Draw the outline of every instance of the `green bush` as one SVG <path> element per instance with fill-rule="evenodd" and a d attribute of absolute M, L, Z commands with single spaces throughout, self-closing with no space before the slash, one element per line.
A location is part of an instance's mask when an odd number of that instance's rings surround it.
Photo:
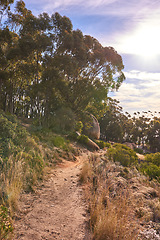
<path fill-rule="evenodd" d="M 153 163 L 155 165 L 159 167 L 160 165 L 160 153 L 158 152 L 154 154 L 148 154 L 145 156 L 145 160 L 148 162 Z"/>
<path fill-rule="evenodd" d="M 105 143 L 107 144 L 105 144 L 107 148 L 108 148 L 112 147 L 111 143 L 107 142 Z"/>
<path fill-rule="evenodd" d="M 13 228 L 10 217 L 9 218 L 8 210 L 5 206 L 1 205 L 0 208 L 0 239 L 3 240 L 1 239 L 6 239 L 6 238 L 13 230 Z"/>
<path fill-rule="evenodd" d="M 77 137 L 77 140 L 81 143 L 86 145 L 89 141 L 89 140 L 88 136 L 84 135 L 81 135 Z"/>
<path fill-rule="evenodd" d="M 101 149 L 105 148 L 105 142 L 101 140 L 97 140 L 96 143 Z"/>
<path fill-rule="evenodd" d="M 69 108 L 62 107 L 54 112 L 53 116 L 48 119 L 48 123 L 47 126 L 48 126 L 50 130 L 52 130 L 57 133 L 67 134 L 68 133 L 74 130 L 75 124 L 75 115 L 71 109 Z"/>
<path fill-rule="evenodd" d="M 79 135 L 75 132 L 71 132 L 67 137 L 69 140 L 73 140 L 76 141 Z"/>
<path fill-rule="evenodd" d="M 18 121 L 14 115 L 12 118 L 12 115 L 6 115 L 1 113 L 0 116 L 0 150 L 1 148 L 0 155 L 3 157 L 7 157 L 14 152 L 16 152 L 20 145 L 22 145 L 23 142 L 27 135 L 26 129 L 21 127 Z"/>
<path fill-rule="evenodd" d="M 41 178 L 43 174 L 44 164 L 44 160 L 41 149 L 39 146 L 26 130 L 19 122 L 16 117 L 11 115 L 7 115 L 1 112 L 0 115 L 0 173 L 1 171 L 0 178 L 0 204 L 4 201 L 10 208 L 12 211 L 12 203 L 16 202 L 16 199 L 18 199 L 18 193 L 29 188 L 32 189 L 33 185 L 36 183 L 37 179 Z M 12 199 L 8 198 L 9 197 L 4 198 L 4 196 L 8 196 L 10 191 L 15 193 L 10 195 Z"/>
<path fill-rule="evenodd" d="M 83 124 L 81 121 L 78 121 L 75 126 L 75 131 L 78 131 L 80 134 L 82 132 Z"/>
<path fill-rule="evenodd" d="M 101 140 L 97 140 L 96 143 L 101 149 L 102 149 L 106 147 L 108 148 L 111 147 L 111 144 L 107 142 L 105 142 Z"/>
<path fill-rule="evenodd" d="M 109 159 L 109 160 L 113 160 L 115 162 L 120 162 L 123 166 L 127 167 L 133 164 L 137 163 L 138 158 L 137 158 L 136 154 L 133 150 L 126 146 L 122 144 L 114 144 L 113 147 L 109 148 L 107 151 Z"/>
<path fill-rule="evenodd" d="M 50 141 L 52 142 L 55 147 L 59 147 L 65 150 L 67 148 L 67 144 L 68 144 L 65 139 L 65 138 L 62 137 L 57 135 L 56 137 L 56 135 L 54 136 L 55 135 L 52 136 Z"/>
<path fill-rule="evenodd" d="M 135 150 L 134 150 L 136 153 L 143 154 L 143 150 L 139 148 L 135 148 Z"/>
<path fill-rule="evenodd" d="M 150 180 L 154 179 L 158 179 L 156 180 L 160 181 L 160 153 L 158 152 L 154 154 L 147 154 L 145 157 L 145 162 L 140 164 L 139 169 L 142 173 L 149 176 Z"/>
<path fill-rule="evenodd" d="M 65 137 L 59 136 L 61 135 L 56 134 L 50 130 L 46 128 L 43 128 L 39 131 L 34 131 L 32 132 L 34 137 L 34 138 L 38 139 L 42 142 L 46 144 L 51 147 L 55 146 L 56 147 L 62 148 L 64 150 L 68 150 L 69 148 L 69 139 L 68 141 Z"/>
<path fill-rule="evenodd" d="M 159 166 L 152 164 L 154 163 L 141 163 L 140 167 L 139 168 L 140 171 L 144 174 L 149 176 L 150 180 L 154 179 L 153 178 L 158 180 L 160 183 L 160 167 L 157 167 Z"/>

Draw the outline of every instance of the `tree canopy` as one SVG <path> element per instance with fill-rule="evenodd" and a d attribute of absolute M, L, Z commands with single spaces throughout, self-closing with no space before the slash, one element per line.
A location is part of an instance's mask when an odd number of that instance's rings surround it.
<path fill-rule="evenodd" d="M 15 2 L 15 8 L 14 12 L 8 11 L 8 21 L 2 22 L 0 33 L 0 108 L 6 111 L 32 118 L 43 118 L 48 119 L 49 115 L 54 113 L 58 108 L 63 107 L 69 108 L 75 113 L 79 113 L 96 105 L 102 107 L 107 98 L 109 90 L 117 90 L 125 78 L 122 71 L 124 67 L 121 56 L 111 47 L 103 47 L 98 40 L 91 36 L 83 34 L 79 29 L 74 30 L 71 20 L 67 16 L 62 16 L 58 13 L 53 13 L 50 17 L 47 13 L 43 13 L 38 16 L 34 16 L 31 11 L 27 9 L 24 2 L 22 0 Z M 13 1 L 0 1 L 2 14 Z"/>

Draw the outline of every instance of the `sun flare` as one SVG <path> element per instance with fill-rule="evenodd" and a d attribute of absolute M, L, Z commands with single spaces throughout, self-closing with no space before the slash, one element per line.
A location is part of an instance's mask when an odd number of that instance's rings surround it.
<path fill-rule="evenodd" d="M 147 23 L 143 24 L 137 29 L 128 36 L 124 38 L 122 38 L 121 47 L 120 45 L 121 50 L 125 53 L 128 53 L 135 54 L 147 59 L 149 58 L 153 58 L 160 54 L 160 25 L 152 23 L 146 24 Z"/>

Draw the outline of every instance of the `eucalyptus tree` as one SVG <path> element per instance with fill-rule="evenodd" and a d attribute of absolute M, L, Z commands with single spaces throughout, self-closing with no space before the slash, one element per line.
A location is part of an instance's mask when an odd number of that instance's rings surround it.
<path fill-rule="evenodd" d="M 73 110 L 73 112 L 77 113 L 96 106 L 103 111 L 106 106 L 105 102 L 109 90 L 117 90 L 125 78 L 122 71 L 124 67 L 121 56 L 111 47 L 104 47 L 93 37 L 84 35 L 80 30 L 74 30 L 70 19 L 55 12 L 51 17 L 46 13 L 41 14 L 37 17 L 33 15 L 31 11 L 27 9 L 24 2 L 21 0 L 16 2 L 15 11 L 9 13 L 8 27 L 0 31 L 0 40 L 1 44 L 0 51 L 0 56 L 1 60 L 0 67 L 0 97 L 5 100 L 4 104 L 5 108 L 11 112 L 21 113 L 33 117 L 53 113 L 55 109 L 61 106 L 66 106 Z M 6 1 L 7 5 L 14 1 Z"/>
<path fill-rule="evenodd" d="M 58 92 L 63 102 L 75 112 L 79 112 L 86 109 L 87 105 L 97 102 L 103 103 L 101 102 L 106 99 L 109 90 L 117 90 L 125 78 L 122 71 L 124 67 L 121 56 L 111 47 L 104 47 L 93 37 L 84 35 L 80 30 L 74 30 L 70 19 L 55 12 L 51 17 L 54 33 L 52 36 L 53 47 L 51 52 L 44 57 L 46 58 L 45 65 L 45 69 L 43 77 L 43 81 L 48 81 L 53 82 L 54 87 Z M 54 73 L 57 74 L 57 69 L 59 73 L 58 81 L 56 83 Z"/>
<path fill-rule="evenodd" d="M 149 128 L 147 134 L 147 140 L 150 147 L 150 150 L 153 152 L 158 152 L 156 151 L 160 152 L 160 118 L 156 117 L 154 117 L 150 122 Z"/>
<path fill-rule="evenodd" d="M 41 80 L 42 65 L 43 59 L 43 55 L 50 45 L 50 39 L 47 32 L 50 29 L 49 18 L 48 14 L 42 14 L 36 18 L 31 11 L 27 9 L 23 1 L 18 1 L 15 8 L 15 12 L 11 13 L 10 14 L 8 23 L 10 28 L 14 33 L 16 32 L 18 37 L 16 53 L 19 57 L 16 64 L 14 76 L 12 78 L 12 82 L 15 76 L 17 85 L 18 83 L 16 101 L 15 112 L 24 114 L 27 116 L 29 112 L 33 115 L 33 113 L 39 114 L 41 110 L 41 104 L 39 98 L 39 84 Z"/>
<path fill-rule="evenodd" d="M 119 106 L 119 101 L 118 101 L 115 99 L 108 98 L 107 109 L 100 121 L 101 132 L 104 139 L 108 141 L 121 142 L 123 142 L 125 139 L 126 129 L 128 126 L 128 118 L 123 114 L 123 110 L 121 106 Z"/>

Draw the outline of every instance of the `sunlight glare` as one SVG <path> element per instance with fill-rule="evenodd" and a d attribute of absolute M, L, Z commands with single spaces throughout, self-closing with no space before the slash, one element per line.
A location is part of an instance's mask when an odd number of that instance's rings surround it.
<path fill-rule="evenodd" d="M 135 54 L 140 56 L 144 58 L 152 58 L 160 54 L 160 25 L 156 24 L 152 23 L 148 24 L 141 24 L 141 26 L 128 36 L 124 38 L 121 39 L 122 41 L 120 45 L 121 51 L 125 53 Z"/>

